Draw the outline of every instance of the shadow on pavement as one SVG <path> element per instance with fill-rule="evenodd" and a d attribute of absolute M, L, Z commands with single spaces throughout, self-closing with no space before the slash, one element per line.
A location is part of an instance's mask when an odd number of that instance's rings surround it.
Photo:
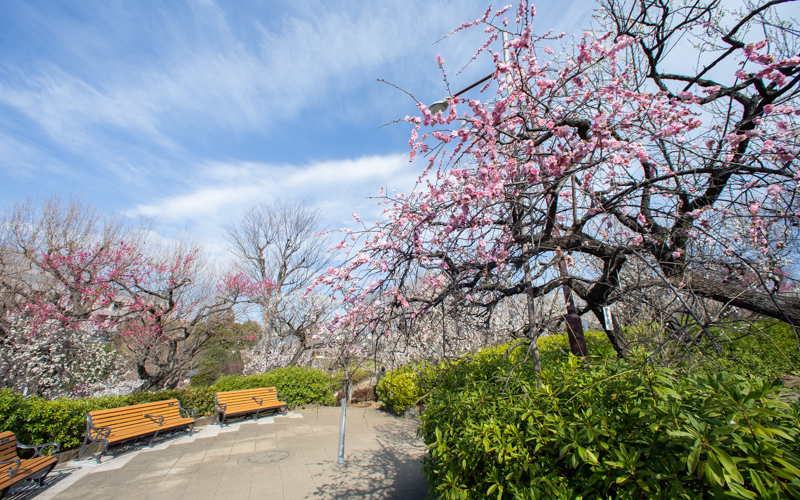
<path fill-rule="evenodd" d="M 318 488 L 317 497 L 340 499 L 406 499 L 410 500 L 425 499 L 427 494 L 427 483 L 421 472 L 421 456 L 424 452 L 424 445 L 416 435 L 417 422 L 393 418 L 391 421 L 375 425 L 376 438 L 379 448 L 366 451 L 352 451 L 346 457 L 346 464 L 334 464 L 327 473 L 330 478 L 327 484 Z"/>
<path fill-rule="evenodd" d="M 73 474 L 81 470 L 81 467 L 72 466 L 68 466 L 51 471 L 47 476 L 43 487 L 39 488 L 34 481 L 23 481 L 13 486 L 2 500 L 28 500 L 45 494 L 50 489 L 56 485 L 68 479 Z"/>

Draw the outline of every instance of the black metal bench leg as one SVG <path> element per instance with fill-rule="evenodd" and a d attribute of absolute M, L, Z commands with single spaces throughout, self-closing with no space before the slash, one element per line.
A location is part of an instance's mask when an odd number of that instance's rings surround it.
<path fill-rule="evenodd" d="M 82 460 L 84 456 L 84 454 L 87 449 L 89 444 L 88 439 L 88 433 L 84 440 L 83 445 L 79 454 L 78 459 L 78 460 Z"/>
<path fill-rule="evenodd" d="M 149 447 L 152 447 L 154 441 L 158 435 L 159 431 L 156 431 L 152 438 L 150 440 L 148 444 Z"/>
<path fill-rule="evenodd" d="M 39 488 L 41 488 L 44 486 L 44 482 L 48 474 L 53 470 L 56 465 L 56 463 L 54 463 L 49 466 L 42 476 L 38 478 L 35 480 Z"/>
<path fill-rule="evenodd" d="M 109 445 L 108 441 L 102 439 L 103 445 L 101 449 L 96 455 L 96 460 L 98 464 L 100 464 L 102 455 L 106 452 L 109 446 Z"/>

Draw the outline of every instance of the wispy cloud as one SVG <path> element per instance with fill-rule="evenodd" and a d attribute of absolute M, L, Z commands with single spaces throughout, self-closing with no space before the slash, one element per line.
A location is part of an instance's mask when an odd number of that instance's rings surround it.
<path fill-rule="evenodd" d="M 247 205 L 256 200 L 286 197 L 304 199 L 326 211 L 330 224 L 341 224 L 351 220 L 350 214 L 359 207 L 369 210 L 366 216 L 376 216 L 377 212 L 367 200 L 367 196 L 377 196 L 381 186 L 395 187 L 399 190 L 412 189 L 419 167 L 409 163 L 407 155 L 394 154 L 385 156 L 372 156 L 360 158 L 317 162 L 306 166 L 273 165 L 257 163 L 210 163 L 201 168 L 202 174 L 186 193 L 167 197 L 145 204 L 137 205 L 131 214 L 154 217 L 174 225 L 220 224 L 231 220 Z"/>
<path fill-rule="evenodd" d="M 6 81 L 0 84 L 0 101 L 26 115 L 58 142 L 77 151 L 90 145 L 94 126 L 108 126 L 139 137 L 144 136 L 162 146 L 174 146 L 171 129 L 178 114 L 187 125 L 200 129 L 221 127 L 244 128 L 276 126 L 326 99 L 330 94 L 365 86 L 363 75 L 389 61 L 413 54 L 419 44 L 428 44 L 446 29 L 438 8 L 428 8 L 427 23 L 416 23 L 414 10 L 394 3 L 378 8 L 342 10 L 322 4 L 305 12 L 284 11 L 279 23 L 265 24 L 254 20 L 248 35 L 236 33 L 227 16 L 215 4 L 205 3 L 183 13 L 191 18 L 179 20 L 186 28 L 176 26 L 177 21 L 162 8 L 153 13 L 163 26 L 159 53 L 147 56 L 119 57 L 115 50 L 101 55 L 88 51 L 85 45 L 97 43 L 93 36 L 67 45 L 59 55 L 71 65 L 65 68 L 55 60 L 28 61 L 25 68 L 5 67 Z M 107 12 L 112 5 L 97 6 L 108 21 L 129 22 L 124 12 Z M 92 26 L 95 36 L 115 29 L 111 26 Z M 184 121 L 202 115 L 200 122 Z M 255 39 L 257 43 L 246 43 L 247 37 Z"/>
<path fill-rule="evenodd" d="M 202 1 L 83 2 L 66 7 L 57 3 L 12 3 L 0 12 L 0 127 L 0 169 L 16 172 L 5 192 L 7 197 L 33 193 L 89 191 L 93 200 L 106 208 L 129 207 L 128 213 L 155 216 L 173 227 L 190 227 L 209 234 L 253 198 L 285 196 L 311 200 L 329 214 L 332 226 L 346 224 L 352 211 L 369 218 L 378 214 L 373 202 L 365 200 L 382 186 L 409 191 L 419 170 L 404 154 L 409 125 L 377 129 L 380 125 L 416 111 L 407 95 L 375 80 L 384 77 L 427 103 L 441 98 L 445 91 L 435 54 L 443 54 L 456 90 L 484 75 L 490 61 L 480 59 L 459 76 L 455 74 L 487 36 L 480 28 L 434 43 L 463 21 L 478 18 L 485 8 L 485 0 L 427 2 L 423 0 L 391 0 L 355 4 L 346 0 L 249 3 Z M 556 9 L 540 9 L 541 15 L 586 12 L 594 4 L 588 0 L 567 0 Z M 541 17 L 542 32 L 555 26 L 547 17 Z"/>

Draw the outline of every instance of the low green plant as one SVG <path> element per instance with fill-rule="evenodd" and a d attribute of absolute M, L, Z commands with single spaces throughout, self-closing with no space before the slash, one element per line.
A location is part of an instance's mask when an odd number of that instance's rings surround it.
<path fill-rule="evenodd" d="M 408 365 L 388 372 L 380 381 L 377 386 L 376 392 L 379 399 L 384 405 L 399 413 L 403 412 L 418 402 L 425 394 L 420 383 L 419 365 Z"/>
<path fill-rule="evenodd" d="M 264 373 L 246 377 L 239 375 L 233 375 L 220 378 L 210 389 L 215 392 L 275 386 L 281 394 L 285 396 L 289 406 L 293 407 L 318 402 L 333 405 L 333 382 L 328 374 L 322 370 L 295 366 L 296 367 L 277 368 Z"/>
<path fill-rule="evenodd" d="M 81 444 L 85 432 L 86 420 L 86 412 L 128 405 L 126 397 L 111 397 L 74 400 L 60 399 L 49 401 L 38 397 L 24 398 L 8 389 L 0 391 L 0 422 L 4 422 L 2 429 L 14 432 L 18 440 L 26 444 L 35 444 L 56 441 L 62 443 L 62 450 L 76 447 Z"/>
<path fill-rule="evenodd" d="M 487 356 L 453 366 L 440 374 L 440 387 L 431 394 L 419 430 L 429 449 L 422 465 L 432 492 L 439 498 L 796 498 L 800 497 L 800 447 L 796 438 L 800 422 L 800 406 L 783 402 L 776 396 L 783 390 L 782 383 L 759 377 L 747 378 L 732 374 L 684 373 L 639 362 L 616 361 L 613 357 L 593 357 L 583 360 L 570 356 L 544 364 L 538 379 L 528 363 L 517 364 L 511 356 Z"/>
<path fill-rule="evenodd" d="M 299 367 L 277 369 L 261 374 L 245 377 L 236 375 L 221 378 L 211 387 L 190 388 L 138 393 L 126 396 L 79 399 L 75 400 L 65 399 L 47 400 L 37 397 L 26 398 L 8 389 L 0 390 L 0 429 L 14 432 L 20 441 L 27 444 L 57 441 L 62 444 L 62 450 L 72 449 L 81 445 L 85 431 L 87 412 L 170 399 L 178 399 L 183 407 L 196 409 L 199 417 L 214 414 L 214 392 L 275 386 L 285 397 L 290 407 L 316 402 L 333 405 L 334 400 L 330 376 L 321 370 Z"/>
<path fill-rule="evenodd" d="M 701 347 L 707 355 L 698 359 L 703 366 L 711 371 L 722 371 L 742 375 L 754 375 L 775 378 L 792 373 L 800 373 L 800 349 L 797 335 L 790 325 L 772 320 L 750 320 L 730 324 L 722 328 L 713 328 L 710 333 L 715 337 L 712 343 L 698 332 Z"/>
<path fill-rule="evenodd" d="M 387 407 L 398 413 L 402 413 L 416 403 L 425 401 L 425 395 L 439 386 L 440 380 L 440 372 L 446 371 L 449 367 L 471 360 L 492 363 L 501 359 L 513 364 L 521 364 L 529 361 L 529 342 L 524 339 L 482 349 L 467 359 L 437 364 L 423 363 L 402 366 L 387 373 L 380 381 L 376 391 L 379 399 Z M 539 338 L 540 356 L 543 364 L 555 362 L 569 354 L 569 342 L 564 334 Z M 602 356 L 615 356 L 604 332 L 594 331 L 586 331 L 585 335 L 589 351 Z"/>

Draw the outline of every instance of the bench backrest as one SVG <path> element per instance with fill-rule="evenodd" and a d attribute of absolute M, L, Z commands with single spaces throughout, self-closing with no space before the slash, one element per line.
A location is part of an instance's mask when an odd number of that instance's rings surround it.
<path fill-rule="evenodd" d="M 164 416 L 163 426 L 167 426 L 172 422 L 181 418 L 179 410 L 179 403 L 177 399 L 167 400 L 89 412 L 86 416 L 91 417 L 92 424 L 97 427 L 105 426 L 109 427 L 113 430 L 121 430 L 130 427 L 138 427 L 144 424 L 151 424 L 158 425 L 159 419 L 157 418 L 145 417 L 146 414 Z"/>
<path fill-rule="evenodd" d="M 15 435 L 9 431 L 0 432 L 0 461 L 13 460 L 18 458 L 17 451 L 17 443 Z"/>
<path fill-rule="evenodd" d="M 215 399 L 217 404 L 227 404 L 232 406 L 239 404 L 253 403 L 257 402 L 253 398 L 257 400 L 263 400 L 262 406 L 273 406 L 282 403 L 278 399 L 278 393 L 276 387 L 269 387 L 265 388 L 261 388 L 222 392 L 215 393 Z"/>

